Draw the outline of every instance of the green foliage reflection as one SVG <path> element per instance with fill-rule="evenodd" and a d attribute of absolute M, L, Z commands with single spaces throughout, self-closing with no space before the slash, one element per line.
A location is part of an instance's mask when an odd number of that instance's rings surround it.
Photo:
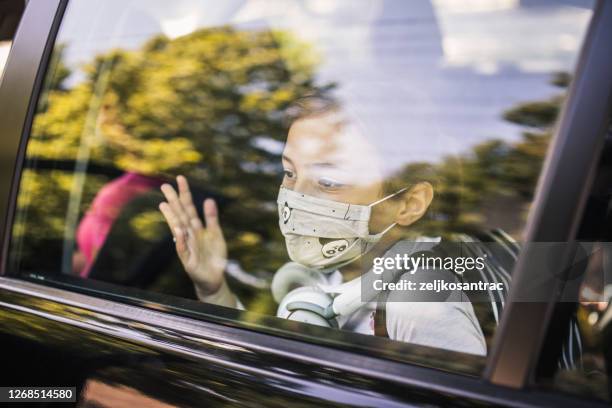
<path fill-rule="evenodd" d="M 288 259 L 278 228 L 275 201 L 281 174 L 280 154 L 287 130 L 285 110 L 295 99 L 311 93 L 325 94 L 333 90 L 334 84 L 316 84 L 315 78 L 319 57 L 313 48 L 283 31 L 243 31 L 225 27 L 201 30 L 173 40 L 158 35 L 136 50 L 116 49 L 100 55 L 84 67 L 85 79 L 72 87 L 65 85 L 70 72 L 62 62 L 63 45 L 56 48 L 27 151 L 30 168 L 22 179 L 15 230 L 14 260 L 19 260 L 21 270 L 56 270 L 64 239 L 75 236 L 68 219 L 80 220 L 99 189 L 114 176 L 88 171 L 92 162 L 118 172 L 134 172 L 166 181 L 184 173 L 195 188 L 197 198 L 215 194 L 222 203 L 222 220 L 230 257 L 249 273 L 267 277 Z M 424 233 L 446 234 L 501 227 L 518 237 L 521 231 L 550 138 L 550 129 L 559 109 L 561 98 L 526 103 L 502 113 L 504 119 L 526 128 L 519 142 L 490 139 L 460 157 L 450 157 L 438 163 L 410 163 L 388 182 L 403 186 L 422 177 L 433 180 L 436 194 L 434 214 L 419 224 Z M 104 267 L 110 269 L 115 282 L 131 274 L 142 256 L 163 247 L 172 251 L 171 245 L 162 245 L 168 234 L 156 205 L 162 200 L 155 190 L 131 204 L 116 221 L 106 244 Z M 169 262 L 155 279 L 125 279 L 122 283 L 183 295 L 191 291 L 169 279 L 168 269 L 182 273 L 175 262 Z M 40 169 L 37 164 L 41 159 L 76 164 L 82 172 Z M 565 87 L 569 79 L 561 74 L 554 79 L 554 83 Z M 78 206 L 67 205 L 78 196 Z"/>

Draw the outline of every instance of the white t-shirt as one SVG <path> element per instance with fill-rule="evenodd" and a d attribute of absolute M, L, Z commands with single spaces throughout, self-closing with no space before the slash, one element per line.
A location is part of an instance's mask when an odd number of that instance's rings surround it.
<path fill-rule="evenodd" d="M 482 330 L 474 312 L 472 304 L 468 301 L 428 302 L 403 302 L 396 298 L 392 291 L 387 300 L 386 307 L 386 326 L 389 338 L 393 340 L 460 352 L 481 355 L 486 355 L 486 344 Z M 339 316 L 338 321 L 340 329 L 362 334 L 374 335 L 374 318 L 376 310 L 376 302 L 369 302 L 349 316 Z M 338 270 L 323 277 L 326 281 L 325 287 L 332 288 L 343 283 L 343 276 Z"/>

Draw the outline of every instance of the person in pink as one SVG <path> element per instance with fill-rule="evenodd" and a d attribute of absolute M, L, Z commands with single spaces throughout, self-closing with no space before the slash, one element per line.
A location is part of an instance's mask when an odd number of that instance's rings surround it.
<path fill-rule="evenodd" d="M 106 184 L 96 195 L 90 207 L 79 224 L 76 234 L 76 240 L 78 249 L 73 256 L 73 266 L 75 273 L 84 278 L 88 277 L 92 266 L 100 249 L 103 245 L 109 233 L 111 228 L 125 206 L 139 196 L 162 184 L 162 180 L 132 172 L 127 172 Z"/>

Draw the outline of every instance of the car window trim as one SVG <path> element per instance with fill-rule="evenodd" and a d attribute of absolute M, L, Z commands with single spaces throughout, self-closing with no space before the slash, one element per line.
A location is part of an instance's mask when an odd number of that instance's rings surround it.
<path fill-rule="evenodd" d="M 205 351 L 209 347 L 242 348 L 286 359 L 288 367 L 295 363 L 307 363 L 341 372 L 351 373 L 378 380 L 390 382 L 415 389 L 444 394 L 492 405 L 507 405 L 527 407 L 547 405 L 554 406 L 570 403 L 574 406 L 606 406 L 596 401 L 587 400 L 548 391 L 533 391 L 526 393 L 484 382 L 479 378 L 422 366 L 386 360 L 347 350 L 341 350 L 236 327 L 225 326 L 203 320 L 173 315 L 153 308 L 128 305 L 122 302 L 109 301 L 87 295 L 13 278 L 0 277 L 0 307 L 52 320 L 69 326 L 93 330 L 131 343 L 162 350 L 206 363 L 211 354 Z M 127 330 L 106 330 L 95 321 L 120 322 Z M 257 370 L 259 375 L 264 375 L 266 370 L 254 361 L 254 365 L 235 366 L 234 369 L 249 371 Z M 179 339 L 184 335 L 197 340 L 201 347 L 188 347 Z M 223 364 L 233 364 L 232 360 L 217 360 Z M 156 337 L 149 334 L 151 327 L 156 331 Z"/>
<path fill-rule="evenodd" d="M 584 40 L 568 95 L 558 120 L 539 181 L 525 234 L 525 246 L 521 252 L 514 270 L 512 287 L 509 293 L 509 299 L 497 330 L 485 372 L 485 378 L 495 384 L 521 388 L 533 382 L 536 366 L 555 304 L 560 280 L 551 280 L 545 291 L 541 291 L 542 302 L 519 302 L 523 294 L 529 292 L 533 261 L 540 256 L 537 249 L 528 244 L 542 242 L 568 242 L 575 238 L 605 138 L 611 105 L 612 85 L 612 54 L 609 49 L 612 39 L 612 1 L 598 0 Z M 565 261 L 559 258 L 559 266 L 563 267 Z"/>
<path fill-rule="evenodd" d="M 21 281 L 38 284 L 42 284 L 46 287 L 64 290 L 68 293 L 76 293 L 94 297 L 102 301 L 109 301 L 121 304 L 163 311 L 169 315 L 185 317 L 218 325 L 238 328 L 326 347 L 330 349 L 345 350 L 390 361 L 430 368 L 476 378 L 481 378 L 486 359 L 481 356 L 458 353 L 437 348 L 402 342 L 396 342 L 386 338 L 359 334 L 337 330 L 332 331 L 313 325 L 305 325 L 268 315 L 215 305 L 190 299 L 163 294 L 101 281 L 87 280 L 64 275 L 54 276 L 32 273 L 16 277 Z M 455 369 L 448 364 L 450 354 L 454 357 L 451 363 L 461 365 L 462 369 Z"/>
<path fill-rule="evenodd" d="M 28 0 L 13 41 L 0 86 L 0 122 L 2 126 L 2 138 L 0 142 L 0 221 L 0 275 L 4 275 L 5 271 L 11 227 L 17 198 L 17 193 L 28 137 L 46 70 L 67 0 Z"/>

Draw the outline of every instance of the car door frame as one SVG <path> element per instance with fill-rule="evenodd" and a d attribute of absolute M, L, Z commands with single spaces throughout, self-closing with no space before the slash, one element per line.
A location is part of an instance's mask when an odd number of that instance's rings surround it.
<path fill-rule="evenodd" d="M 196 334 L 207 341 L 237 345 L 248 345 L 288 360 L 307 362 L 365 376 L 380 381 L 387 381 L 437 394 L 447 394 L 476 401 L 507 405 L 521 403 L 527 405 L 559 402 L 559 396 L 553 393 L 531 391 L 528 395 L 520 391 L 531 383 L 551 312 L 556 299 L 553 286 L 540 303 L 513 302 L 529 284 L 528 265 L 534 254 L 528 250 L 522 251 L 515 269 L 509 304 L 501 320 L 482 380 L 428 368 L 385 360 L 348 351 L 341 351 L 310 343 L 258 333 L 238 327 L 174 316 L 170 318 L 164 311 L 132 305 L 21 280 L 13 276 L 6 266 L 10 235 L 27 141 L 50 55 L 68 0 L 29 0 L 13 43 L 0 88 L 0 121 L 3 125 L 2 159 L 6 163 L 0 172 L 0 209 L 4 214 L 0 228 L 1 259 L 0 266 L 0 298 L 4 306 L 76 326 L 84 324 L 77 319 L 60 313 L 53 315 L 38 309 L 27 300 L 28 296 L 98 314 L 149 324 L 168 330 L 177 324 L 206 326 L 202 333 Z M 612 43 L 612 2 L 599 0 L 579 57 L 575 78 L 571 86 L 548 152 L 528 225 L 527 242 L 568 241 L 575 235 L 578 221 L 581 217 L 597 157 L 602 148 L 612 92 L 612 53 L 606 54 L 606 44 Z M 575 398 L 577 404 L 584 401 Z"/>
<path fill-rule="evenodd" d="M 484 377 L 493 383 L 518 388 L 535 383 L 536 366 L 564 277 L 551 274 L 538 287 L 537 300 L 526 294 L 533 290 L 533 265 L 537 265 L 542 256 L 543 248 L 553 249 L 552 243 L 570 243 L 575 239 L 583 214 L 604 144 L 612 108 L 612 54 L 609 50 L 609 45 L 612 41 L 612 1 L 598 1 L 580 53 L 572 82 L 555 128 L 553 140 L 546 157 L 525 233 L 525 243 L 513 272 L 513 285 L 498 328 Z M 551 260 L 550 270 L 569 271 L 567 257 L 560 256 Z"/>

